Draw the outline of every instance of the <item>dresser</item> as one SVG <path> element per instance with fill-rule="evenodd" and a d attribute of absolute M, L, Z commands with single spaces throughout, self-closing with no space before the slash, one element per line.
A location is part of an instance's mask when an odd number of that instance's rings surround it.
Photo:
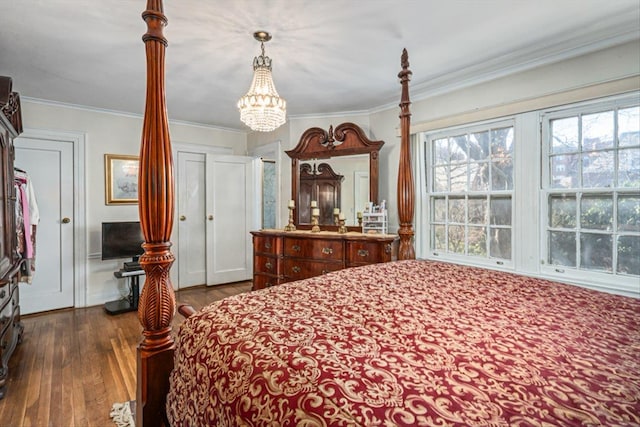
<path fill-rule="evenodd" d="M 336 232 L 324 231 L 314 233 L 310 231 L 298 231 L 288 232 L 277 230 L 251 231 L 253 238 L 253 289 L 256 290 L 284 283 L 316 276 L 345 268 L 392 261 L 396 258 L 396 244 L 398 235 L 366 234 L 358 232 L 350 232 L 342 234 Z"/>
<path fill-rule="evenodd" d="M 22 131 L 22 127 L 19 95 L 12 91 L 12 80 L 8 77 L 0 76 L 0 198 L 2 202 L 0 208 L 0 398 L 4 397 L 8 374 L 8 362 L 22 336 L 23 326 L 20 321 L 19 292 L 18 283 L 21 261 L 16 252 L 16 227 L 15 210 L 16 194 L 14 184 L 14 171 L 13 166 L 14 154 L 13 141 Z"/>

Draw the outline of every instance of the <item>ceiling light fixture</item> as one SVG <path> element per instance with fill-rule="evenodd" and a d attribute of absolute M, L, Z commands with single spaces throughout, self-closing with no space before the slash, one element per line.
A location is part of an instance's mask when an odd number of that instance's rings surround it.
<path fill-rule="evenodd" d="M 242 122 L 249 126 L 252 130 L 262 132 L 269 132 L 274 130 L 286 122 L 286 101 L 278 95 L 273 82 L 272 75 L 271 59 L 265 55 L 264 43 L 269 41 L 272 37 L 267 31 L 256 31 L 253 35 L 255 39 L 261 42 L 261 55 L 254 58 L 253 64 L 254 72 L 252 83 L 248 91 L 238 102 L 238 107 L 240 111 L 240 117 Z"/>

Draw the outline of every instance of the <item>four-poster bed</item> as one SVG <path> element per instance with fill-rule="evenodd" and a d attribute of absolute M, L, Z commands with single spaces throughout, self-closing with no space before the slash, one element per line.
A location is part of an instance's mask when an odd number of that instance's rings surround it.
<path fill-rule="evenodd" d="M 164 52 L 167 43 L 161 32 L 166 23 L 161 0 L 150 0 L 143 15 L 149 29 L 145 37 L 148 70 L 146 107 L 140 158 L 140 218 L 146 242 L 140 262 L 147 276 L 140 300 L 138 315 L 143 328 L 143 339 L 138 348 L 137 426 L 246 425 L 437 425 L 589 424 L 630 425 L 640 423 L 640 365 L 636 358 L 640 343 L 640 301 L 513 274 L 414 259 L 412 222 L 414 197 L 409 148 L 409 65 L 406 50 L 401 56 L 401 151 L 398 175 L 399 261 L 353 268 L 232 297 L 210 305 L 197 313 L 185 306 L 179 309 L 187 318 L 175 343 L 170 326 L 176 304 L 168 273 L 173 259 L 169 249 L 174 207 L 172 163 L 164 95 Z"/>

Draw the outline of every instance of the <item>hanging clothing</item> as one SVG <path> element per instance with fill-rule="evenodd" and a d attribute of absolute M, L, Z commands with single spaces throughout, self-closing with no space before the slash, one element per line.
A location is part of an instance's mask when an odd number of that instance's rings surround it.
<path fill-rule="evenodd" d="M 31 181 L 27 173 L 17 168 L 14 171 L 14 181 L 16 192 L 16 202 L 15 206 L 16 216 L 17 252 L 24 260 L 21 267 L 21 281 L 28 283 L 32 283 L 32 277 L 35 270 L 35 262 L 36 232 L 40 217 L 34 189 Z"/>

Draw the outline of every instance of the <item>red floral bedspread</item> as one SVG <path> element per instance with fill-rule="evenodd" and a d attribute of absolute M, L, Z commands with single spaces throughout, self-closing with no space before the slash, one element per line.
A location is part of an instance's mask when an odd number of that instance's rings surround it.
<path fill-rule="evenodd" d="M 167 406 L 169 420 L 174 427 L 211 425 L 230 426 L 447 426 L 640 425 L 640 300 L 500 272 L 427 261 L 401 261 L 346 270 L 233 297 L 212 304 L 182 323 Z"/>

